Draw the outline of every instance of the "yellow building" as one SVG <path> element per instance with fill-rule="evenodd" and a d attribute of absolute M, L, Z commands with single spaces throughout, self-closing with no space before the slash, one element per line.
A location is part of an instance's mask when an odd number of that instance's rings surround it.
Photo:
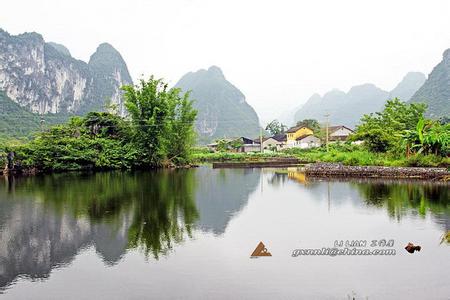
<path fill-rule="evenodd" d="M 286 132 L 287 136 L 287 143 L 292 143 L 296 141 L 298 137 L 305 136 L 313 135 L 313 131 L 310 129 L 304 126 L 296 126 L 298 127 L 293 127 L 291 128 Z"/>

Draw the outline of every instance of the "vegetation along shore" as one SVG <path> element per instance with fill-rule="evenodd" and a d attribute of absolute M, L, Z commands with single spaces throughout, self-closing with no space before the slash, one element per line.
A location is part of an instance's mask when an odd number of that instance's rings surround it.
<path fill-rule="evenodd" d="M 7 145 L 0 150 L 0 162 L 7 167 L 3 172 L 24 173 L 73 171 L 80 170 L 140 169 L 162 167 L 183 167 L 206 162 L 223 162 L 217 167 L 252 167 L 287 166 L 312 163 L 338 163 L 343 166 L 422 167 L 441 167 L 438 177 L 445 178 L 441 171 L 449 168 L 450 126 L 447 119 L 433 120 L 424 118 L 425 105 L 418 103 L 407 104 L 398 99 L 388 100 L 383 111 L 363 116 L 357 128 L 343 141 L 328 142 L 328 128 L 323 128 L 314 120 L 305 120 L 287 131 L 284 125 L 273 122 L 267 128 L 276 135 L 264 140 L 275 140 L 277 136 L 293 137 L 300 141 L 305 135 L 316 147 L 285 147 L 269 145 L 269 149 L 262 149 L 262 144 L 243 145 L 241 140 L 216 140 L 215 148 L 195 147 L 195 129 L 196 111 L 193 107 L 188 93 L 182 94 L 179 88 L 169 89 L 165 82 L 152 78 L 148 81 L 141 80 L 138 86 L 123 86 L 125 106 L 128 112 L 127 117 L 120 117 L 111 106 L 108 112 L 90 112 L 84 117 L 73 117 L 66 124 L 54 126 L 40 133 L 31 142 L 15 145 Z M 401 177 L 408 173 L 377 168 L 376 176 Z M 365 169 L 351 169 L 348 174 L 365 176 L 370 172 Z M 321 172 L 327 176 L 342 175 L 343 170 L 340 166 L 336 172 Z M 427 171 L 420 172 L 413 176 L 436 178 Z M 238 152 L 246 147 L 264 151 Z M 297 139 L 296 132 L 307 133 Z M 326 143 L 321 143 L 327 130 Z"/>

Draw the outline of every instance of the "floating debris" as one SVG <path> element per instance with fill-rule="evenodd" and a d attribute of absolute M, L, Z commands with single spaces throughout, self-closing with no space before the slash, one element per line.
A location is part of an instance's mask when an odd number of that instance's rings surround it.
<path fill-rule="evenodd" d="M 414 253 L 415 251 L 419 251 L 421 250 L 421 246 L 415 245 L 413 243 L 409 242 L 405 248 L 409 253 Z"/>
<path fill-rule="evenodd" d="M 445 233 L 443 235 L 441 239 L 441 240 L 440 244 L 444 243 L 444 242 L 448 244 L 450 244 L 450 230 Z"/>

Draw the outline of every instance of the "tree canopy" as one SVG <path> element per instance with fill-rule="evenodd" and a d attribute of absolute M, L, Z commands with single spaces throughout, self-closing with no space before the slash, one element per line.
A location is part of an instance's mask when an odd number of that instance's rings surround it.
<path fill-rule="evenodd" d="M 272 135 L 276 135 L 285 132 L 287 128 L 288 127 L 277 120 L 273 120 L 269 123 L 268 123 L 265 129 L 266 130 Z"/>
<path fill-rule="evenodd" d="M 16 163 L 24 167 L 47 171 L 79 170 L 92 169 L 144 168 L 185 164 L 190 160 L 191 149 L 195 141 L 194 125 L 196 114 L 188 93 L 181 95 L 179 89 L 168 89 L 167 85 L 162 80 L 151 77 L 148 81 L 142 80 L 138 86 L 124 86 L 125 105 L 128 111 L 129 115 L 125 118 L 106 112 L 90 112 L 84 117 L 74 117 L 65 124 L 55 126 L 37 135 L 35 139 L 26 144 L 3 150 L 16 152 Z"/>

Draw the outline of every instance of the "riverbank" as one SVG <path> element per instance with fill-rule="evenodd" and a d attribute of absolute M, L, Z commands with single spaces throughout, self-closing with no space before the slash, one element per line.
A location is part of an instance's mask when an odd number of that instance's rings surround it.
<path fill-rule="evenodd" d="M 206 149 L 195 149 L 192 158 L 194 163 L 215 162 L 239 162 L 243 163 L 250 162 L 265 162 L 282 158 L 298 159 L 302 163 L 316 163 L 320 162 L 339 163 L 349 166 L 374 166 L 397 167 L 437 167 L 448 168 L 450 165 L 450 158 L 433 155 L 426 155 L 418 154 L 407 157 L 396 155 L 389 153 L 377 153 L 371 152 L 361 146 L 340 144 L 342 145 L 330 145 L 328 152 L 324 147 L 309 149 L 287 149 L 280 152 L 264 153 L 245 153 L 223 152 L 210 152 Z"/>
<path fill-rule="evenodd" d="M 213 168 L 266 168 L 264 167 L 279 168 L 294 167 L 303 165 L 305 163 L 297 158 L 291 157 L 270 157 L 260 161 L 239 161 L 217 162 L 212 163 Z"/>
<path fill-rule="evenodd" d="M 376 178 L 387 178 L 420 179 L 449 181 L 450 177 L 450 172 L 445 168 L 435 168 L 413 167 L 394 167 L 372 166 L 345 166 L 340 163 L 314 163 L 312 164 L 306 165 L 304 171 L 307 176 L 316 177 L 353 177 Z"/>

